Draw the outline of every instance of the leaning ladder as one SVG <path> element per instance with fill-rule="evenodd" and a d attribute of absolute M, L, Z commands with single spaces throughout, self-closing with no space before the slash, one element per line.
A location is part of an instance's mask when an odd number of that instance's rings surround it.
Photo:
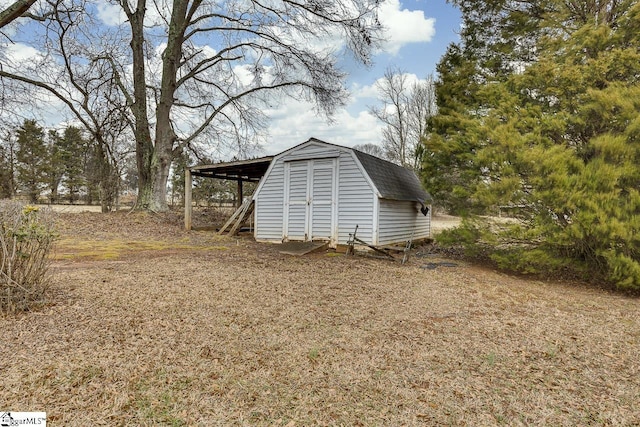
<path fill-rule="evenodd" d="M 240 206 L 218 232 L 219 235 L 223 235 L 228 227 L 232 226 L 227 235 L 235 235 L 240 226 L 247 216 L 253 213 L 254 206 L 254 202 L 252 199 L 248 199 Z"/>

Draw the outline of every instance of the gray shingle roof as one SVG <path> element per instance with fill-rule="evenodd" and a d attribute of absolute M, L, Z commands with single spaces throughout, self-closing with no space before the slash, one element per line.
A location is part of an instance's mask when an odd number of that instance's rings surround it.
<path fill-rule="evenodd" d="M 362 165 L 379 191 L 382 198 L 393 200 L 416 201 L 424 205 L 429 203 L 432 198 L 423 188 L 418 178 L 414 172 L 405 168 L 371 155 L 361 152 L 357 150 L 353 150 Z"/>

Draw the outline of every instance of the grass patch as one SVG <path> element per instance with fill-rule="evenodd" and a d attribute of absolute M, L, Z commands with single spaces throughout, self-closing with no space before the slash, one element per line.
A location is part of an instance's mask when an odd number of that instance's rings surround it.
<path fill-rule="evenodd" d="M 140 381 L 135 388 L 136 392 L 132 402 L 140 417 L 144 420 L 144 424 L 161 425 L 165 425 L 175 427 L 180 427 L 188 424 L 182 417 L 176 414 L 181 405 L 179 401 L 179 395 L 183 388 L 171 384 L 167 384 L 167 378 L 168 374 L 163 370 L 159 370 L 154 378 L 152 376 L 152 381 L 146 380 Z"/>
<path fill-rule="evenodd" d="M 308 359 L 313 363 L 317 363 L 320 356 L 320 351 L 319 349 L 314 347 L 315 348 L 310 349 L 307 355 Z"/>
<path fill-rule="evenodd" d="M 339 257 L 344 256 L 344 253 L 336 252 L 327 252 L 325 255 L 325 256 L 330 257 Z"/>
<path fill-rule="evenodd" d="M 51 256 L 52 260 L 75 260 L 79 259 L 102 260 L 115 260 L 132 253 L 141 252 L 152 252 L 172 250 L 223 251 L 228 249 L 228 247 L 219 245 L 205 246 L 201 244 L 194 244 L 183 239 L 173 242 L 169 241 L 151 240 L 127 240 L 123 239 L 93 240 L 61 239 L 57 244 L 55 249 Z"/>

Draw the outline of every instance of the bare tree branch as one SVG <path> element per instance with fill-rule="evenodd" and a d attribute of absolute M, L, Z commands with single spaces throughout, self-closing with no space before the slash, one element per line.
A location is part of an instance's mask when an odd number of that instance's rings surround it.
<path fill-rule="evenodd" d="M 12 22 L 16 19 L 20 17 L 27 12 L 30 7 L 34 4 L 36 0 L 19 0 L 14 2 L 4 10 L 0 14 L 0 29 Z"/>
<path fill-rule="evenodd" d="M 421 139 L 425 136 L 427 119 L 435 114 L 435 93 L 432 77 L 425 82 L 419 82 L 409 85 L 408 76 L 402 70 L 389 68 L 382 79 L 376 85 L 382 105 L 369 108 L 370 113 L 385 125 L 382 131 L 382 144 L 387 158 L 405 167 L 416 169 L 420 167 L 420 153 L 419 146 Z"/>
<path fill-rule="evenodd" d="M 49 91 L 64 102 L 89 130 L 116 126 L 115 119 L 133 130 L 140 187 L 138 207 L 155 210 L 164 210 L 167 179 L 174 156 L 182 146 L 197 146 L 205 141 L 219 148 L 234 146 L 244 151 L 266 126 L 265 105 L 271 105 L 284 96 L 302 97 L 315 103 L 318 112 L 329 117 L 335 108 L 346 101 L 345 75 L 337 66 L 337 54 L 350 50 L 358 60 L 367 63 L 377 40 L 379 28 L 375 15 L 378 0 L 294 1 L 268 2 L 263 0 L 218 2 L 213 0 L 197 0 L 166 2 L 158 0 L 109 0 L 110 5 L 118 5 L 128 20 L 120 24 L 105 26 L 92 24 L 93 17 L 86 11 L 79 13 L 71 7 L 85 0 L 65 0 L 62 7 L 42 23 L 44 35 L 36 49 L 48 57 L 40 62 L 53 74 L 40 76 L 36 67 L 3 69 L 5 76 L 19 76 L 18 81 L 47 86 Z M 160 15 L 151 26 L 147 12 Z M 326 41 L 339 39 L 341 41 L 328 48 Z M 113 117 L 102 116 L 106 112 L 112 112 Z"/>

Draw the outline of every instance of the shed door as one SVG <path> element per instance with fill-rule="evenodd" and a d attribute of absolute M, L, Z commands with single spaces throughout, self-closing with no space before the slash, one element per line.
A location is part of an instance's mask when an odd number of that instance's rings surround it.
<path fill-rule="evenodd" d="M 285 238 L 289 240 L 307 240 L 308 230 L 308 161 L 296 161 L 288 164 L 286 181 L 288 192 L 285 222 Z"/>
<path fill-rule="evenodd" d="M 285 187 L 286 197 L 284 233 L 284 240 L 298 240 L 331 239 L 333 226 L 333 216 L 335 173 L 335 159 L 330 159 L 293 161 L 286 165 L 286 180 Z"/>
<path fill-rule="evenodd" d="M 334 185 L 334 159 L 318 160 L 312 161 L 312 187 L 310 203 L 310 216 L 311 222 L 310 232 L 312 240 L 327 239 L 331 239 Z"/>

